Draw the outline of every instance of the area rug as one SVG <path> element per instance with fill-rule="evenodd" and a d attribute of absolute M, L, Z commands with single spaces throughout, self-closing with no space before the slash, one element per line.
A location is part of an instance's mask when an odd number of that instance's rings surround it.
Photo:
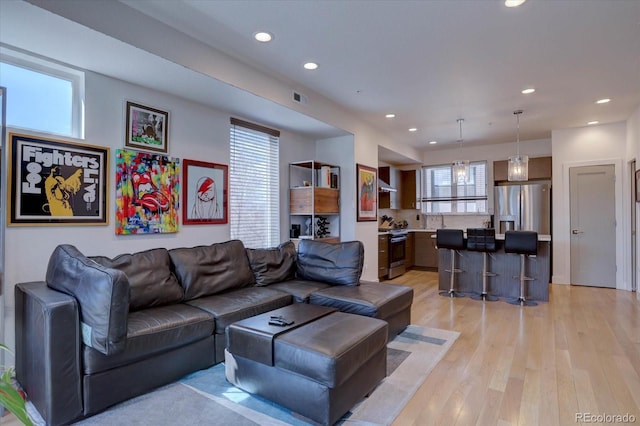
<path fill-rule="evenodd" d="M 224 376 L 224 365 L 219 364 L 208 369 L 190 374 L 179 381 L 115 406 L 104 412 L 78 423 L 83 426 L 121 424 L 147 426 L 186 424 L 193 425 L 263 425 L 276 426 L 281 425 L 308 426 L 309 422 L 287 409 L 260 397 L 249 394 L 229 384 Z M 387 376 L 369 397 L 358 404 L 337 423 L 341 425 L 390 425 L 430 372 L 444 356 L 460 334 L 455 332 L 412 325 L 388 344 Z M 45 424 L 41 420 L 36 418 L 36 424 Z"/>

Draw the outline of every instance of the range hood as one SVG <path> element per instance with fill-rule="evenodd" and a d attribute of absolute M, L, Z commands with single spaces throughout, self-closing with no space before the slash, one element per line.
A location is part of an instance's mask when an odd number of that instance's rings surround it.
<path fill-rule="evenodd" d="M 378 179 L 378 182 L 379 192 L 397 192 L 397 189 L 392 187 L 392 186 L 380 179 Z"/>

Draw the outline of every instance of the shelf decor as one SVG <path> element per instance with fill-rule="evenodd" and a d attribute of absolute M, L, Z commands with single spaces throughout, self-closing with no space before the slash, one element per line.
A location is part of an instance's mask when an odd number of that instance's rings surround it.
<path fill-rule="evenodd" d="M 183 224 L 228 224 L 228 165 L 183 159 L 183 180 L 184 184 L 183 199 Z"/>
<path fill-rule="evenodd" d="M 9 210 L 8 225 L 104 225 L 108 223 L 107 213 L 108 196 L 107 192 L 109 148 L 88 145 L 32 136 L 10 133 L 9 137 L 10 179 Z"/>
<path fill-rule="evenodd" d="M 116 155 L 116 234 L 122 235 L 164 233 L 173 233 L 178 231 L 179 191 L 179 178 L 180 160 L 161 155 L 139 152 L 130 150 L 118 149 Z"/>
<path fill-rule="evenodd" d="M 356 164 L 357 174 L 356 178 L 357 201 L 358 205 L 357 210 L 357 221 L 377 221 L 377 169 L 360 164 Z"/>
<path fill-rule="evenodd" d="M 131 102 L 126 102 L 126 133 L 125 146 L 130 148 L 164 153 L 168 153 L 168 128 L 169 112 Z"/>

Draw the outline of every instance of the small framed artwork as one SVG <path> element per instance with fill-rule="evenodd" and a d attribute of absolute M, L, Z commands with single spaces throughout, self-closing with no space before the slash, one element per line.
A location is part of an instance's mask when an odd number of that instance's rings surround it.
<path fill-rule="evenodd" d="M 183 224 L 228 224 L 228 165 L 183 159 L 183 180 L 184 184 L 183 197 Z"/>
<path fill-rule="evenodd" d="M 126 104 L 126 135 L 125 146 L 133 149 L 153 151 L 163 153 L 168 153 L 168 136 L 169 112 L 127 101 Z"/>
<path fill-rule="evenodd" d="M 10 178 L 8 220 L 8 225 L 106 225 L 108 221 L 107 213 L 108 195 L 108 175 L 109 148 L 12 133 L 9 136 Z"/>
<path fill-rule="evenodd" d="M 635 200 L 636 202 L 640 202 L 640 170 L 637 170 L 635 173 Z"/>
<path fill-rule="evenodd" d="M 377 169 L 363 165 L 357 163 L 357 175 L 356 180 L 357 184 L 356 188 L 357 192 L 357 221 L 377 221 L 377 196 L 378 192 L 377 187 Z"/>

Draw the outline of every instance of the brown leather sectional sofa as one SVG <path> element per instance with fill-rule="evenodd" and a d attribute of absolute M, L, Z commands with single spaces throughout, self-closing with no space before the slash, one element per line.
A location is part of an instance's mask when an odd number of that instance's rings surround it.
<path fill-rule="evenodd" d="M 234 240 L 207 246 L 171 249 L 157 248 L 133 254 L 123 254 L 112 259 L 100 256 L 87 257 L 70 245 L 59 245 L 50 258 L 45 282 L 18 283 L 15 288 L 16 304 L 16 377 L 48 425 L 66 424 L 95 414 L 115 404 L 176 380 L 189 373 L 224 361 L 225 330 L 231 323 L 295 303 L 308 303 L 333 307 L 341 311 L 387 320 L 390 339 L 409 325 L 413 290 L 407 286 L 360 282 L 364 255 L 363 245 L 358 241 L 335 244 L 302 240 L 297 251 L 291 242 L 270 249 L 246 249 L 240 241 Z"/>

